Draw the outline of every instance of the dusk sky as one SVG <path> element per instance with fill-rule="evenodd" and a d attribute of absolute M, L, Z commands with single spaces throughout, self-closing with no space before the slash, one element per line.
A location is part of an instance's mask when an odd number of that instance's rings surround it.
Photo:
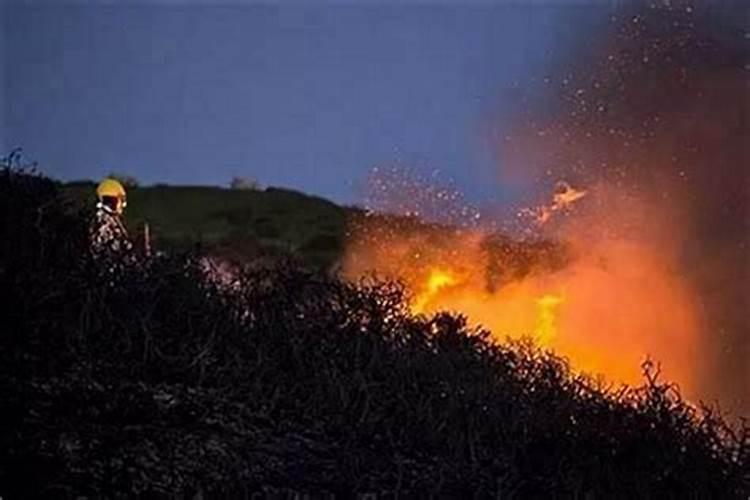
<path fill-rule="evenodd" d="M 18 145 L 51 176 L 63 179 L 97 178 L 111 171 L 131 174 L 144 183 L 226 185 L 233 176 L 255 177 L 262 185 L 286 186 L 345 202 L 358 202 L 359 187 L 372 167 L 396 162 L 423 172 L 439 170 L 442 179 L 452 179 L 471 199 L 507 196 L 497 179 L 498 165 L 482 135 L 489 116 L 501 125 L 519 111 L 513 88 L 531 89 L 553 68 L 573 59 L 577 49 L 588 44 L 609 14 L 604 0 L 598 8 L 559 1 L 469 5 L 328 4 L 311 7 L 298 4 L 208 4 L 164 3 L 109 6 L 95 3 L 6 2 L 0 13 L 3 94 L 0 103 L 0 144 L 5 152 Z"/>

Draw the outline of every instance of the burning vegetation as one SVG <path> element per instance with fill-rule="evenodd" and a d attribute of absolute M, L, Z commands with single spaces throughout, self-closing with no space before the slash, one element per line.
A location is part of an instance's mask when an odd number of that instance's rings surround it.
<path fill-rule="evenodd" d="M 470 320 L 489 329 L 497 339 L 531 337 L 540 346 L 567 357 L 574 368 L 594 375 L 603 374 L 610 382 L 637 385 L 641 379 L 641 363 L 649 356 L 660 362 L 666 375 L 677 382 L 692 398 L 697 395 L 692 373 L 697 353 L 694 349 L 698 325 L 691 289 L 671 266 L 663 246 L 654 246 L 635 235 L 628 238 L 607 235 L 596 218 L 587 221 L 580 228 L 576 216 L 563 223 L 555 235 L 547 239 L 515 240 L 476 228 L 461 229 L 438 226 L 421 226 L 408 218 L 399 223 L 392 217 L 369 216 L 353 228 L 345 269 L 348 276 L 357 277 L 375 269 L 378 275 L 402 281 L 411 293 L 411 311 L 420 314 L 430 314 L 444 310 L 466 315 Z M 551 223 L 555 213 L 572 210 L 571 203 L 583 197 L 583 192 L 566 185 L 548 205 L 525 213 L 533 215 L 533 225 Z M 592 198 L 601 194 L 592 188 Z"/>
<path fill-rule="evenodd" d="M 5 423 L 0 432 L 0 491 L 12 498 L 65 498 L 142 496 L 161 498 L 205 496 L 271 498 L 299 495 L 447 496 L 594 497 L 700 496 L 722 498 L 747 498 L 750 429 L 729 423 L 716 410 L 684 403 L 677 388 L 661 380 L 656 365 L 646 364 L 641 386 L 616 391 L 571 371 L 565 360 L 523 341 L 492 342 L 489 332 L 468 326 L 463 318 L 450 314 L 412 315 L 417 304 L 396 284 L 377 280 L 356 284 L 286 264 L 241 269 L 232 288 L 206 278 L 201 255 L 124 256 L 110 263 L 90 259 L 85 214 L 68 207 L 52 181 L 6 169 L 0 171 L 0 279 L 2 333 L 0 337 L 0 405 Z M 500 260 L 524 254 L 527 264 L 484 278 L 503 294 L 503 283 L 522 283 L 553 262 L 566 262 L 566 252 L 545 242 L 532 247 L 502 241 L 485 243 Z M 530 288 L 532 321 L 542 343 L 561 337 L 558 314 L 569 302 Z M 425 310 L 468 278 L 447 273 L 425 276 Z"/>
<path fill-rule="evenodd" d="M 750 263 L 748 236 L 750 185 L 746 118 L 748 114 L 746 35 L 729 21 L 741 6 L 731 2 L 694 6 L 688 2 L 638 3 L 617 11 L 597 44 L 580 61 L 544 76 L 547 93 L 558 98 L 541 109 L 530 99 L 512 124 L 499 124 L 488 118 L 487 139 L 497 151 L 501 182 L 516 186 L 543 202 L 522 204 L 512 215 L 498 218 L 470 207 L 455 190 L 435 187 L 431 181 L 401 179 L 392 170 L 375 172 L 372 195 L 376 209 L 441 222 L 445 226 L 396 223 L 375 215 L 352 226 L 345 268 L 350 277 L 373 271 L 403 281 L 411 292 L 413 312 L 430 314 L 440 310 L 456 311 L 491 330 L 496 338 L 531 336 L 541 345 L 569 358 L 573 367 L 617 383 L 638 384 L 640 363 L 647 357 L 655 359 L 692 400 L 717 401 L 738 414 L 747 413 L 750 396 L 747 350 L 750 327 L 745 314 Z"/>
<path fill-rule="evenodd" d="M 202 255 L 133 256 L 118 262 L 106 277 L 87 251 L 85 212 L 58 209 L 65 202 L 54 182 L 7 166 L 0 171 L 0 384 L 4 425 L 0 431 L 0 494 L 22 498 L 326 495 L 576 497 L 681 497 L 746 498 L 750 489 L 750 430 L 700 402 L 706 395 L 741 404 L 747 392 L 742 340 L 746 340 L 746 238 L 747 178 L 744 170 L 743 93 L 736 51 L 722 49 L 696 28 L 699 11 L 671 5 L 629 15 L 606 51 L 602 71 L 564 78 L 574 89 L 560 115 L 520 122 L 514 132 L 498 137 L 508 172 L 544 186 L 543 202 L 518 210 L 521 232 L 504 232 L 454 193 L 430 187 L 396 199 L 401 217 L 372 214 L 355 218 L 344 262 L 345 281 L 291 264 L 240 268 L 231 285 L 207 279 Z M 586 373 L 632 386 L 611 387 Z M 401 282 L 361 279 L 372 273 Z"/>

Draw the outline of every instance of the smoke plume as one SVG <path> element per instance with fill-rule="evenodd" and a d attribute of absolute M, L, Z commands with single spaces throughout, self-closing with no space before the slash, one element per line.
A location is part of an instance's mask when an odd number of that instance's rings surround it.
<path fill-rule="evenodd" d="M 497 128 L 495 139 L 504 181 L 521 180 L 551 185 L 561 179 L 589 190 L 582 214 L 547 230 L 581 242 L 602 241 L 608 238 L 633 243 L 637 252 L 647 252 L 647 261 L 669 269 L 681 283 L 680 294 L 688 294 L 699 325 L 692 373 L 703 398 L 720 400 L 724 406 L 746 414 L 750 408 L 750 321 L 747 316 L 750 275 L 750 143 L 747 126 L 749 108 L 750 37 L 741 24 L 748 14 L 741 2 L 702 2 L 698 4 L 665 1 L 633 4 L 616 12 L 607 32 L 592 40 L 593 52 L 560 74 L 548 75 L 548 86 L 557 96 L 557 106 L 528 110 L 511 125 Z M 642 266 L 643 259 L 634 261 L 633 266 Z"/>

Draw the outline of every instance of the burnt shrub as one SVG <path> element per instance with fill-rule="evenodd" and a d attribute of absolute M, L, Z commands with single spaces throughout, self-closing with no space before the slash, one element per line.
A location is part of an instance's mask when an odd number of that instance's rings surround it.
<path fill-rule="evenodd" d="M 0 173 L 0 321 L 0 408 L 4 422 L 0 431 L 0 494 L 9 498 L 148 497 L 287 495 L 303 493 L 349 496 L 356 493 L 448 496 L 685 497 L 745 498 L 748 493 L 748 427 L 728 425 L 718 412 L 685 404 L 673 386 L 658 379 L 658 366 L 644 365 L 644 386 L 616 391 L 571 372 L 565 361 L 526 342 L 496 343 L 461 317 L 442 313 L 431 317 L 410 315 L 400 284 L 375 281 L 350 283 L 304 269 L 294 262 L 240 268 L 232 283 L 212 279 L 201 264 L 201 256 L 189 253 L 148 258 L 132 254 L 106 263 L 89 256 L 86 240 L 87 215 L 74 207 L 64 208 L 53 181 L 7 166 Z"/>

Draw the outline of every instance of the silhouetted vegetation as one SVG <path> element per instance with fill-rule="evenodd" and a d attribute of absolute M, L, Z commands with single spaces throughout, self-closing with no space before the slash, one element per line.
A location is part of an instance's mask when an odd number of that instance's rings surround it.
<path fill-rule="evenodd" d="M 45 178 L 7 168 L 0 171 L 0 321 L 0 408 L 5 422 L 0 429 L 0 494 L 5 498 L 60 497 L 188 497 L 199 492 L 206 497 L 306 493 L 408 495 L 610 498 L 629 497 L 684 497 L 747 498 L 749 490 L 750 438 L 747 427 L 731 428 L 718 413 L 687 405 L 672 386 L 659 380 L 657 367 L 646 365 L 643 388 L 615 391 L 570 372 L 565 362 L 526 343 L 497 344 L 456 316 L 415 317 L 409 314 L 401 286 L 379 282 L 352 284 L 308 271 L 291 263 L 239 270 L 234 287 L 212 281 L 195 254 L 93 261 L 86 248 L 86 216 L 61 195 L 56 184 Z"/>

